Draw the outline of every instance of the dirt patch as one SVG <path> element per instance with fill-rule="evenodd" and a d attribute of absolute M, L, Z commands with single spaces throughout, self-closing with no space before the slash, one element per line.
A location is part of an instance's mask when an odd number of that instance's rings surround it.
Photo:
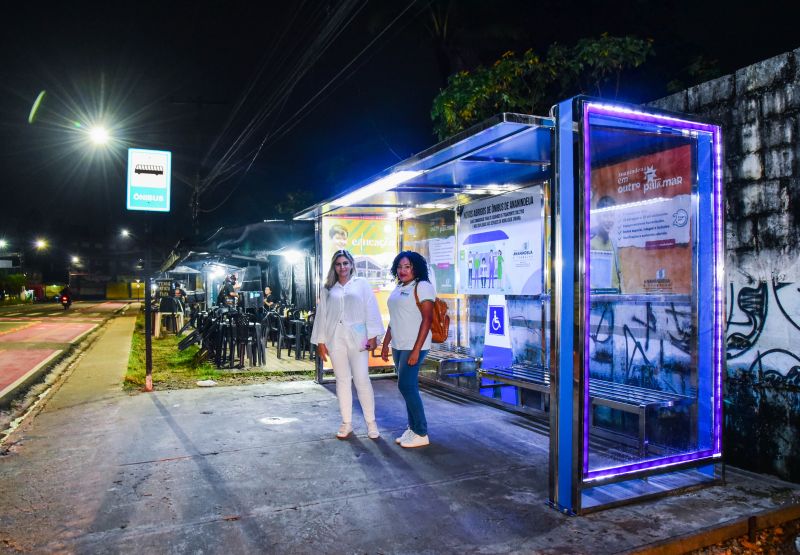
<path fill-rule="evenodd" d="M 783 555 L 800 553 L 800 518 L 771 528 L 766 528 L 755 533 L 752 537 L 744 536 L 726 541 L 716 545 L 690 552 L 693 555 L 733 555 L 756 554 Z"/>

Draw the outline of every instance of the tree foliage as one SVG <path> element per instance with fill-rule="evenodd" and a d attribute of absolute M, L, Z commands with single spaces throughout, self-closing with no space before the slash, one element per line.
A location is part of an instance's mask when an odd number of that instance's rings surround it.
<path fill-rule="evenodd" d="M 19 295 L 23 286 L 25 283 L 25 274 L 4 274 L 0 273 L 0 298 L 5 298 L 5 296 L 12 296 Z"/>
<path fill-rule="evenodd" d="M 573 46 L 552 44 L 543 57 L 529 49 L 520 56 L 508 51 L 490 67 L 479 67 L 472 71 L 461 71 L 451 76 L 445 89 L 440 92 L 434 100 L 431 115 L 437 135 L 441 140 L 499 112 L 546 113 L 551 105 L 559 99 L 578 94 L 588 94 L 604 97 L 618 95 L 622 76 L 625 71 L 642 65 L 653 53 L 652 40 L 629 36 L 615 37 L 604 34 L 597 38 L 582 39 Z"/>

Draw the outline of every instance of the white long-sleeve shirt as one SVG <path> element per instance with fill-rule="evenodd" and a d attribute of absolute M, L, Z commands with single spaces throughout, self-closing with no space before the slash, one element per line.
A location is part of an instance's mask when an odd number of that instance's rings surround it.
<path fill-rule="evenodd" d="M 330 290 L 323 288 L 320 300 L 317 306 L 315 319 L 310 342 L 314 344 L 326 343 L 333 339 L 338 323 L 348 326 L 355 324 L 365 324 L 368 338 L 383 336 L 384 328 L 376 298 L 367 280 L 361 277 L 354 276 L 343 286 L 337 281 Z"/>

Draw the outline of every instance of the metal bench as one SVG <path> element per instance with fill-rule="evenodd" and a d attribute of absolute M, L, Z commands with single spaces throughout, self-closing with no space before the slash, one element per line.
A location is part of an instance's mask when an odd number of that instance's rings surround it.
<path fill-rule="evenodd" d="M 590 402 L 592 406 L 590 413 L 590 426 L 602 435 L 605 430 L 594 425 L 594 406 L 604 406 L 617 410 L 638 415 L 638 436 L 637 440 L 640 456 L 645 456 L 648 448 L 647 431 L 646 423 L 648 410 L 667 407 L 690 405 L 696 401 L 693 397 L 598 379 L 591 379 L 589 385 Z M 479 376 L 509 385 L 540 392 L 544 396 L 550 394 L 550 380 L 549 369 L 538 365 L 516 364 L 509 368 L 495 369 L 480 368 Z M 616 438 L 620 438 L 621 433 L 607 431 Z"/>
<path fill-rule="evenodd" d="M 453 345 L 446 343 L 441 344 L 433 344 L 425 358 L 425 362 L 436 362 L 438 375 L 441 375 L 444 367 L 448 364 L 475 363 L 480 362 L 480 359 L 471 355 L 467 347 Z"/>

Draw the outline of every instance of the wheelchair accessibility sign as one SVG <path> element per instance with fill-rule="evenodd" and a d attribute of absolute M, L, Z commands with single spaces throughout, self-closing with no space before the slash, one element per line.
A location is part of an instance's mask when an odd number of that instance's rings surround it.
<path fill-rule="evenodd" d="M 504 306 L 489 305 L 488 309 L 489 311 L 488 321 L 489 325 L 488 326 L 489 334 L 494 335 L 505 335 L 505 323 Z"/>
<path fill-rule="evenodd" d="M 488 299 L 487 306 L 482 366 L 486 368 L 506 368 L 511 366 L 513 362 L 513 354 L 511 346 L 511 330 L 509 321 L 508 306 L 505 296 L 500 294 L 491 294 Z"/>

